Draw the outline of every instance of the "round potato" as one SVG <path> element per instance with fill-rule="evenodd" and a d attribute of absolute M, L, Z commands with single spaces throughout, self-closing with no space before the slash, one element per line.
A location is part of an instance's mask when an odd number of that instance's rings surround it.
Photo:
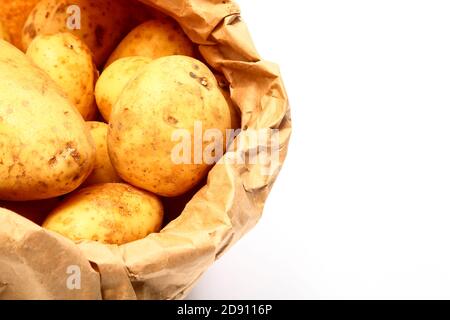
<path fill-rule="evenodd" d="M 152 59 L 145 57 L 128 57 L 117 60 L 104 70 L 101 75 L 96 84 L 95 91 L 95 95 L 98 108 L 104 119 L 109 122 L 111 110 L 114 104 L 115 104 L 126 85 L 131 79 L 135 77 L 142 68 L 150 63 Z"/>
<path fill-rule="evenodd" d="M 122 181 L 116 172 L 110 161 L 107 146 L 107 140 L 108 124 L 101 122 L 86 122 L 90 130 L 96 146 L 96 162 L 93 170 L 91 174 L 82 186 L 88 186 L 96 184 L 109 183 L 120 182 Z"/>
<path fill-rule="evenodd" d="M 138 26 L 128 34 L 114 51 L 108 60 L 106 67 L 121 58 L 133 56 L 143 56 L 155 59 L 166 56 L 177 55 L 194 56 L 194 45 L 176 22 L 168 18 L 166 19 L 156 19 L 148 21 Z"/>
<path fill-rule="evenodd" d="M 22 49 L 22 30 L 26 20 L 28 16 L 34 7 L 40 0 L 0 0 L 0 20 L 3 20 L 4 25 L 9 34 L 11 38 L 11 41 L 17 48 Z"/>
<path fill-rule="evenodd" d="M 7 42 L 0 40 L 0 199 L 18 201 L 39 200 L 53 198 L 71 192 L 80 186 L 92 171 L 95 160 L 95 146 L 84 120 L 62 91 L 49 77 L 45 72 L 33 65 L 29 59 L 23 53 Z"/>
<path fill-rule="evenodd" d="M 226 143 L 226 130 L 232 128 L 232 115 L 227 102 L 221 91 L 213 74 L 201 61 L 185 56 L 171 56 L 155 60 L 141 71 L 137 77 L 130 81 L 123 91 L 113 109 L 111 115 L 108 136 L 108 148 L 112 163 L 121 178 L 131 184 L 162 196 L 171 197 L 181 195 L 196 186 L 208 172 L 211 166 L 224 151 Z M 201 139 L 207 131 L 216 135 L 214 140 Z"/>
<path fill-rule="evenodd" d="M 52 212 L 42 226 L 75 241 L 84 240 L 98 241 L 107 244 L 122 244 L 141 239 L 154 232 L 159 232 L 163 219 L 163 207 L 161 201 L 154 195 L 125 184 L 100 184 L 80 190 L 71 196 Z"/>
<path fill-rule="evenodd" d="M 92 58 L 89 48 L 80 40 L 75 36 L 69 33 L 60 33 L 53 35 L 45 35 L 37 36 L 29 46 L 26 54 L 33 62 L 36 65 L 47 73 L 63 90 L 67 95 L 69 99 L 76 107 L 85 120 L 93 120 L 97 112 L 95 103 L 94 90 L 95 82 L 98 76 L 98 72 Z"/>
<path fill-rule="evenodd" d="M 144 18 L 148 19 L 152 15 L 151 11 L 136 1 L 116 0 L 43 0 L 32 10 L 24 26 L 22 34 L 22 46 L 26 50 L 34 38 L 38 35 L 47 35 L 64 32 L 70 32 L 78 37 L 86 43 L 93 53 L 95 62 L 100 68 L 123 37 L 125 35 Z M 139 14 L 136 13 L 139 7 Z"/>

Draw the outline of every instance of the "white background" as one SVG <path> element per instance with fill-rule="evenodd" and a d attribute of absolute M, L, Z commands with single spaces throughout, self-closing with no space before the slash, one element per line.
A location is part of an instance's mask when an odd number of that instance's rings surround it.
<path fill-rule="evenodd" d="M 258 49 L 264 58 L 279 63 L 291 100 L 294 130 L 288 159 L 268 201 L 261 223 L 246 236 L 207 272 L 190 296 L 191 299 L 285 299 L 450 298 L 450 5 L 449 1 L 415 0 L 327 0 L 240 0 L 240 5 Z"/>

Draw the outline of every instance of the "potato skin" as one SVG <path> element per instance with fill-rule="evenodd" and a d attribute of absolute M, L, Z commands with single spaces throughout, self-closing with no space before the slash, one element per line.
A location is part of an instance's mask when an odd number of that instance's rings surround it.
<path fill-rule="evenodd" d="M 40 0 L 0 0 L 0 20 L 3 20 L 4 26 L 11 38 L 11 43 L 18 48 L 22 50 L 22 30 L 26 20 L 28 16 L 34 7 Z"/>
<path fill-rule="evenodd" d="M 172 151 L 181 142 L 171 140 L 175 130 L 188 130 L 192 143 L 191 150 L 194 150 L 194 129 L 196 121 L 200 121 L 204 131 L 208 129 L 218 129 L 222 135 L 225 147 L 226 129 L 232 128 L 231 111 L 225 98 L 220 90 L 213 74 L 201 61 L 185 56 L 171 56 L 155 60 L 149 65 L 134 79 L 129 82 L 112 111 L 108 136 L 108 148 L 112 163 L 121 178 L 133 185 L 165 197 L 173 197 L 181 195 L 191 189 L 205 177 L 211 167 L 201 159 L 196 165 L 193 154 L 188 164 L 175 164 L 172 160 Z M 203 150 L 211 143 L 202 141 Z"/>
<path fill-rule="evenodd" d="M 84 187 L 96 184 L 108 183 L 121 182 L 122 180 L 117 174 L 114 168 L 111 163 L 108 152 L 107 145 L 107 140 L 108 124 L 101 122 L 96 122 L 92 121 L 87 123 L 96 146 L 96 160 L 94 168 L 91 174 L 88 178 L 83 185 Z"/>
<path fill-rule="evenodd" d="M 98 241 L 102 243 L 119 245 L 144 238 L 149 234 L 160 230 L 164 216 L 162 202 L 154 195 L 125 184 L 100 184 L 83 189 L 72 195 L 50 214 L 42 226 L 75 241 L 86 240 Z"/>
<path fill-rule="evenodd" d="M 43 0 L 32 10 L 23 28 L 22 35 L 22 45 L 25 51 L 36 36 L 41 34 L 46 35 L 68 31 L 83 40 L 94 54 L 94 60 L 98 67 L 102 66 L 108 57 L 126 33 L 144 18 L 147 18 L 152 13 L 135 1 L 117 0 Z M 70 17 L 67 13 L 67 8 L 73 5 L 77 5 L 81 10 L 81 29 L 68 30 L 67 22 Z M 138 16 L 135 15 L 137 8 L 142 8 Z"/>
<path fill-rule="evenodd" d="M 87 178 L 93 167 L 95 160 L 95 147 L 91 136 L 80 114 L 67 99 L 59 87 L 40 69 L 34 66 L 24 54 L 7 42 L 0 40 L 0 182 L 0 199 L 18 201 L 38 200 L 53 198 L 73 191 Z"/>
<path fill-rule="evenodd" d="M 33 62 L 37 66 L 43 70 L 58 84 L 78 110 L 84 119 L 88 121 L 94 119 L 97 112 L 94 95 L 94 88 L 96 80 L 98 76 L 98 72 L 92 58 L 92 54 L 87 46 L 75 36 L 69 33 L 60 33 L 52 35 L 41 35 L 36 37 L 29 46 L 26 54 Z"/>
<path fill-rule="evenodd" d="M 103 71 L 96 84 L 95 91 L 95 96 L 98 108 L 104 119 L 108 122 L 110 117 L 112 107 L 117 101 L 121 93 L 127 84 L 142 68 L 150 63 L 152 59 L 145 57 L 135 56 L 137 57 L 128 57 L 119 59 L 113 63 Z"/>
<path fill-rule="evenodd" d="M 121 42 L 111 55 L 106 63 L 106 67 L 110 65 L 115 61 L 121 58 L 133 56 L 145 56 L 153 60 L 161 57 L 173 55 L 183 55 L 193 57 L 195 53 L 193 44 L 178 24 L 172 19 L 167 18 L 165 19 L 156 19 L 148 21 L 140 25 L 131 31 Z"/>

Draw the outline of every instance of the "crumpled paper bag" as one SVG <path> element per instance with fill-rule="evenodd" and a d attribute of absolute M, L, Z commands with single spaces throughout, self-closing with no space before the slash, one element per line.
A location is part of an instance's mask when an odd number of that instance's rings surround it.
<path fill-rule="evenodd" d="M 59 235 L 43 229 L 26 219 L 12 212 L 0 209 L 0 298 L 5 299 L 181 299 L 186 296 L 207 268 L 257 223 L 261 216 L 264 203 L 285 159 L 291 130 L 291 125 L 288 99 L 277 66 L 261 59 L 253 45 L 245 24 L 241 19 L 239 7 L 233 1 L 213 0 L 140 0 L 146 4 L 163 12 L 177 20 L 191 39 L 199 45 L 199 50 L 206 61 L 218 72 L 222 73 L 229 84 L 232 99 L 242 112 L 242 131 L 221 162 L 214 167 L 209 174 L 206 185 L 195 195 L 178 218 L 170 223 L 159 234 L 151 234 L 147 238 L 120 246 L 105 245 L 93 242 L 74 243 Z M 277 158 L 265 157 L 266 161 L 251 161 L 269 150 L 279 153 Z M 254 139 L 255 131 L 267 139 Z M 246 159 L 246 161 L 230 161 L 230 159 Z"/>

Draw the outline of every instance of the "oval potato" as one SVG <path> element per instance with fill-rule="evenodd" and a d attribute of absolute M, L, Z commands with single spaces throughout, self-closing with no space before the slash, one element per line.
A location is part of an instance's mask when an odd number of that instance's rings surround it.
<path fill-rule="evenodd" d="M 59 33 L 52 35 L 41 35 L 36 37 L 29 46 L 26 53 L 33 63 L 46 72 L 63 90 L 67 95 L 69 99 L 76 107 L 85 120 L 94 120 L 97 110 L 94 95 L 94 87 L 98 74 L 89 49 L 84 43 L 75 36 L 69 33 Z"/>
<path fill-rule="evenodd" d="M 110 115 L 112 107 L 117 101 L 126 84 L 134 77 L 135 77 L 142 68 L 150 63 L 152 59 L 145 57 L 128 57 L 119 59 L 113 63 L 103 71 L 96 84 L 95 91 L 95 96 L 98 107 L 104 119 L 109 122 Z"/>
<path fill-rule="evenodd" d="M 22 45 L 25 51 L 36 36 L 41 34 L 46 35 L 64 32 L 69 32 L 75 35 L 85 42 L 92 52 L 94 56 L 94 60 L 98 67 L 102 66 L 108 57 L 126 33 L 143 20 L 142 19 L 151 17 L 152 13 L 146 6 L 135 1 L 117 0 L 41 0 L 30 14 L 23 28 L 22 35 Z"/>
<path fill-rule="evenodd" d="M 60 88 L 50 79 L 46 73 L 33 65 L 23 53 L 7 42 L 0 40 L 0 178 L 0 199 L 18 201 L 37 200 L 53 198 L 71 192 L 81 185 L 91 172 L 95 161 L 95 148 L 94 143 L 82 117 L 66 97 Z"/>
<path fill-rule="evenodd" d="M 102 243 L 119 245 L 144 238 L 149 234 L 160 230 L 164 216 L 162 202 L 154 195 L 125 184 L 100 184 L 83 189 L 72 195 L 50 214 L 42 226 L 75 241 L 86 240 L 98 241 Z"/>
<path fill-rule="evenodd" d="M 133 56 L 144 56 L 154 60 L 161 57 L 173 55 L 183 55 L 193 57 L 195 53 L 193 44 L 175 20 L 168 19 L 156 19 L 145 22 L 134 29 L 124 38 L 108 59 L 106 66 L 121 58 Z"/>
<path fill-rule="evenodd" d="M 3 20 L 4 26 L 11 38 L 11 43 L 18 48 L 22 50 L 22 30 L 26 20 L 28 16 L 34 7 L 40 0 L 0 0 L 0 20 Z"/>
<path fill-rule="evenodd" d="M 173 197 L 181 195 L 194 187 L 205 177 L 218 154 L 216 152 L 210 164 L 203 156 L 204 152 L 211 145 L 211 141 L 200 141 L 200 154 L 194 147 L 194 132 L 200 130 L 200 140 L 206 130 L 211 129 L 218 133 L 221 140 L 216 141 L 217 149 L 223 153 L 226 145 L 226 130 L 233 127 L 230 108 L 218 85 L 217 81 L 207 66 L 195 59 L 184 56 L 171 56 L 155 60 L 149 65 L 134 79 L 129 82 L 112 110 L 108 135 L 108 148 L 112 163 L 121 178 L 131 184 L 162 196 Z M 178 156 L 180 144 L 188 151 L 176 159 L 172 156 Z M 181 137 L 187 138 L 187 141 L 177 141 Z"/>
<path fill-rule="evenodd" d="M 123 180 L 120 179 L 111 163 L 108 152 L 107 145 L 107 140 L 108 124 L 101 122 L 96 122 L 92 121 L 87 123 L 96 146 L 96 162 L 93 170 L 91 174 L 82 186 L 88 186 L 96 184 L 109 183 L 120 182 Z"/>

